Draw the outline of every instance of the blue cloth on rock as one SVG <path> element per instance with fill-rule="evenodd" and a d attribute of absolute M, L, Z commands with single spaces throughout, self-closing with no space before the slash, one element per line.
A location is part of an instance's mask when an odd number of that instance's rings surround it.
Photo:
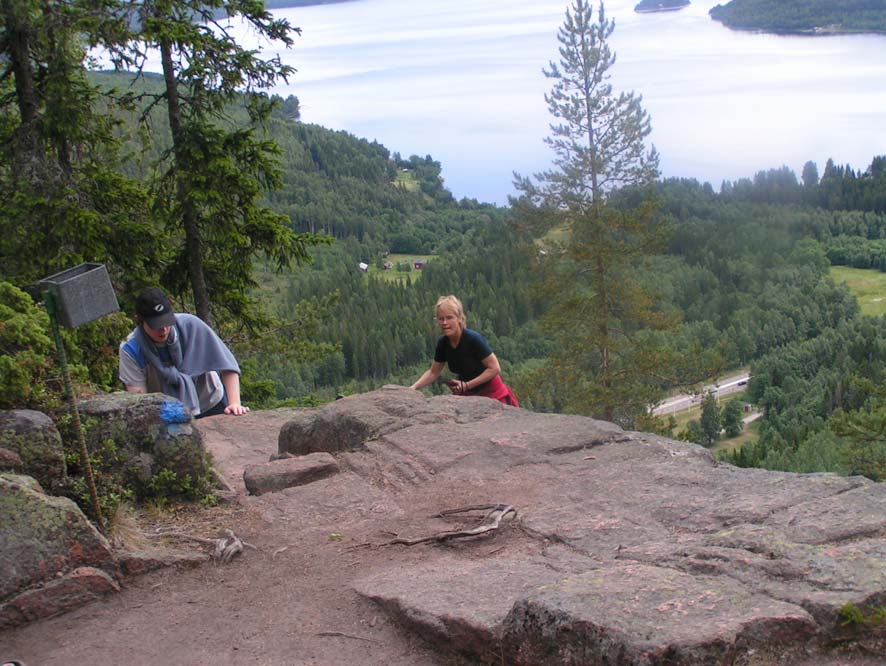
<path fill-rule="evenodd" d="M 168 401 L 163 403 L 160 414 L 162 420 L 166 423 L 186 423 L 190 421 L 190 414 L 186 411 L 181 403 L 177 402 Z"/>

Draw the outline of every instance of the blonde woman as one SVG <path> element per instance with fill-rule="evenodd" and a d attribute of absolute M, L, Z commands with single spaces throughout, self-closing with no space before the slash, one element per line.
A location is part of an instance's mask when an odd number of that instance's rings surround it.
<path fill-rule="evenodd" d="M 436 381 L 446 365 L 458 377 L 447 383 L 453 394 L 490 397 L 508 405 L 519 407 L 518 400 L 510 388 L 502 381 L 500 364 L 487 341 L 481 334 L 466 327 L 466 318 L 463 306 L 459 299 L 453 295 L 439 297 L 435 307 L 436 319 L 442 334 L 438 341 L 432 365 L 410 388 L 418 390 Z"/>

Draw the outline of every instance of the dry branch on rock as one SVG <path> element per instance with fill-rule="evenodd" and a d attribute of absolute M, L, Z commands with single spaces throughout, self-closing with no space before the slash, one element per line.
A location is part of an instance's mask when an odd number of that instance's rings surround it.
<path fill-rule="evenodd" d="M 474 528 L 441 532 L 425 537 L 414 539 L 396 538 L 383 545 L 405 545 L 410 546 L 428 542 L 435 542 L 439 543 L 462 538 L 471 538 L 492 532 L 499 529 L 502 521 L 509 515 L 512 519 L 517 516 L 517 511 L 513 506 L 506 504 L 490 504 L 486 505 L 475 505 L 443 511 L 437 514 L 442 517 L 482 510 L 487 512 L 481 520 L 480 524 Z"/>
<path fill-rule="evenodd" d="M 363 641 L 377 644 L 380 642 L 374 639 L 373 639 L 337 631 L 323 631 L 315 633 L 316 636 L 333 637 L 340 637 Z"/>
<path fill-rule="evenodd" d="M 159 536 L 176 538 L 196 542 L 213 548 L 210 554 L 211 559 L 219 563 L 227 563 L 246 548 L 250 548 L 256 550 L 255 546 L 243 540 L 230 529 L 223 529 L 224 536 L 214 539 L 210 539 L 174 532 L 160 532 Z"/>

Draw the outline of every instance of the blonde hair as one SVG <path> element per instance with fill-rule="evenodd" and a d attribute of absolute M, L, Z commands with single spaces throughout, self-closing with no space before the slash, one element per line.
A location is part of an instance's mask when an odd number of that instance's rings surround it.
<path fill-rule="evenodd" d="M 462 329 L 466 328 L 466 317 L 462 303 L 456 296 L 452 295 L 438 297 L 435 307 L 435 313 L 438 317 L 441 312 L 450 312 L 456 315 Z"/>

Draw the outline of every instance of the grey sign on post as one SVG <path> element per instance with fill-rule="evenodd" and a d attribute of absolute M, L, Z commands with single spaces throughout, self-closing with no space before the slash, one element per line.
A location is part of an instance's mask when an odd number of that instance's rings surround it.
<path fill-rule="evenodd" d="M 84 263 L 43 279 L 39 284 L 42 290 L 49 290 L 53 295 L 59 310 L 58 315 L 59 322 L 70 329 L 97 319 L 102 316 L 119 310 L 119 306 L 105 266 L 101 264 L 91 263 Z"/>

